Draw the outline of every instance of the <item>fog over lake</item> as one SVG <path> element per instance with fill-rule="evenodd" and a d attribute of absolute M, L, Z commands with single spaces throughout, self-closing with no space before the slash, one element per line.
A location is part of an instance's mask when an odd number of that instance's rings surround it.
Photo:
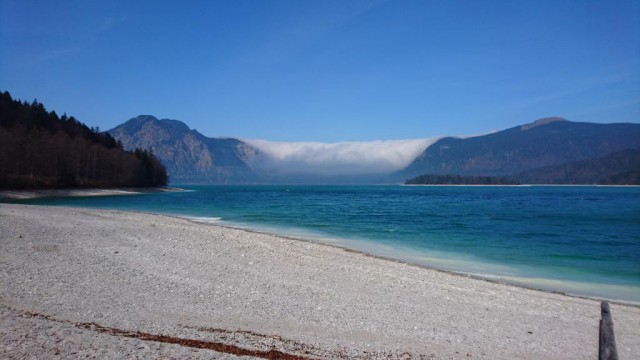
<path fill-rule="evenodd" d="M 243 140 L 260 150 L 263 154 L 255 165 L 265 170 L 275 171 L 281 174 L 292 173 L 348 175 L 380 174 L 393 172 L 404 168 L 429 146 L 439 139 L 439 137 L 419 139 L 327 143 L 319 142 L 279 142 L 275 141 L 243 139 Z"/>

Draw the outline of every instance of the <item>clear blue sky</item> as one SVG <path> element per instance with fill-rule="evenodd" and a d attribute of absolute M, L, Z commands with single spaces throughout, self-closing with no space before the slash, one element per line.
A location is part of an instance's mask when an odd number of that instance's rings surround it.
<path fill-rule="evenodd" d="M 346 1 L 243 1 L 54 1 L 0 0 L 0 89 L 28 102 L 36 98 L 50 110 L 72 115 L 91 126 L 109 129 L 141 113 L 181 120 L 206 135 L 290 141 L 355 141 L 475 134 L 507 128 L 548 116 L 562 116 L 574 121 L 603 122 L 640 122 L 640 1 L 516 1 Z"/>

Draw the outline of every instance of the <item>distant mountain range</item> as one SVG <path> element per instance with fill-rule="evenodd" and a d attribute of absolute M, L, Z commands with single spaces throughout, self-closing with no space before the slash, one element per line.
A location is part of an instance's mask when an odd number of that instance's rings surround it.
<path fill-rule="evenodd" d="M 392 173 L 363 175 L 351 174 L 347 177 L 298 173 L 288 176 L 286 169 L 277 169 L 278 163 L 268 154 L 247 142 L 229 138 L 208 138 L 177 120 L 159 120 L 151 115 L 137 116 L 108 132 L 127 148 L 151 148 L 155 154 L 166 165 L 172 184 L 322 183 L 397 183 L 419 175 L 506 176 L 524 183 L 548 184 L 553 183 L 587 184 L 606 183 L 638 183 L 640 156 L 640 124 L 625 123 L 605 124 L 571 122 L 561 118 L 544 118 L 532 123 L 485 135 L 466 138 L 446 137 L 434 142 L 405 167 Z M 270 166 L 261 166 L 268 161 Z"/>

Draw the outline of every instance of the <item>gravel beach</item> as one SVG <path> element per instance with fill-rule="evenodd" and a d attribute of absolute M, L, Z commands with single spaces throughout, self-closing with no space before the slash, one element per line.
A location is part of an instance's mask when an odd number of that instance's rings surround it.
<path fill-rule="evenodd" d="M 80 196 L 84 197 L 95 196 L 108 196 L 127 195 L 162 192 L 183 191 L 182 189 L 165 187 L 144 187 L 142 188 L 117 188 L 101 189 L 97 188 L 61 189 L 18 190 L 0 190 L 0 200 L 5 199 L 21 199 L 19 200 L 50 197 L 63 197 Z"/>
<path fill-rule="evenodd" d="M 5 204 L 0 204 L 0 358 L 157 358 L 232 359 L 236 358 L 307 359 L 325 358 L 394 359 L 597 359 L 600 302 L 501 284 L 382 259 L 331 246 L 165 216 L 128 212 Z M 640 359 L 640 307 L 611 304 L 619 359 Z"/>

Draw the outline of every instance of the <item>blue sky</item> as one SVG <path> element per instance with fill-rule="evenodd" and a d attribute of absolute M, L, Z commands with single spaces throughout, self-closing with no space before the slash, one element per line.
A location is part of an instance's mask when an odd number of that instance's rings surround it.
<path fill-rule="evenodd" d="M 561 116 L 574 121 L 603 122 L 640 122 L 640 1 L 302 1 L 52 1 L 0 0 L 0 89 L 28 102 L 37 97 L 50 110 L 69 113 L 91 126 L 107 130 L 141 113 L 182 120 L 205 135 L 286 141 L 367 141 L 485 133 L 526 123 L 542 117 Z"/>

